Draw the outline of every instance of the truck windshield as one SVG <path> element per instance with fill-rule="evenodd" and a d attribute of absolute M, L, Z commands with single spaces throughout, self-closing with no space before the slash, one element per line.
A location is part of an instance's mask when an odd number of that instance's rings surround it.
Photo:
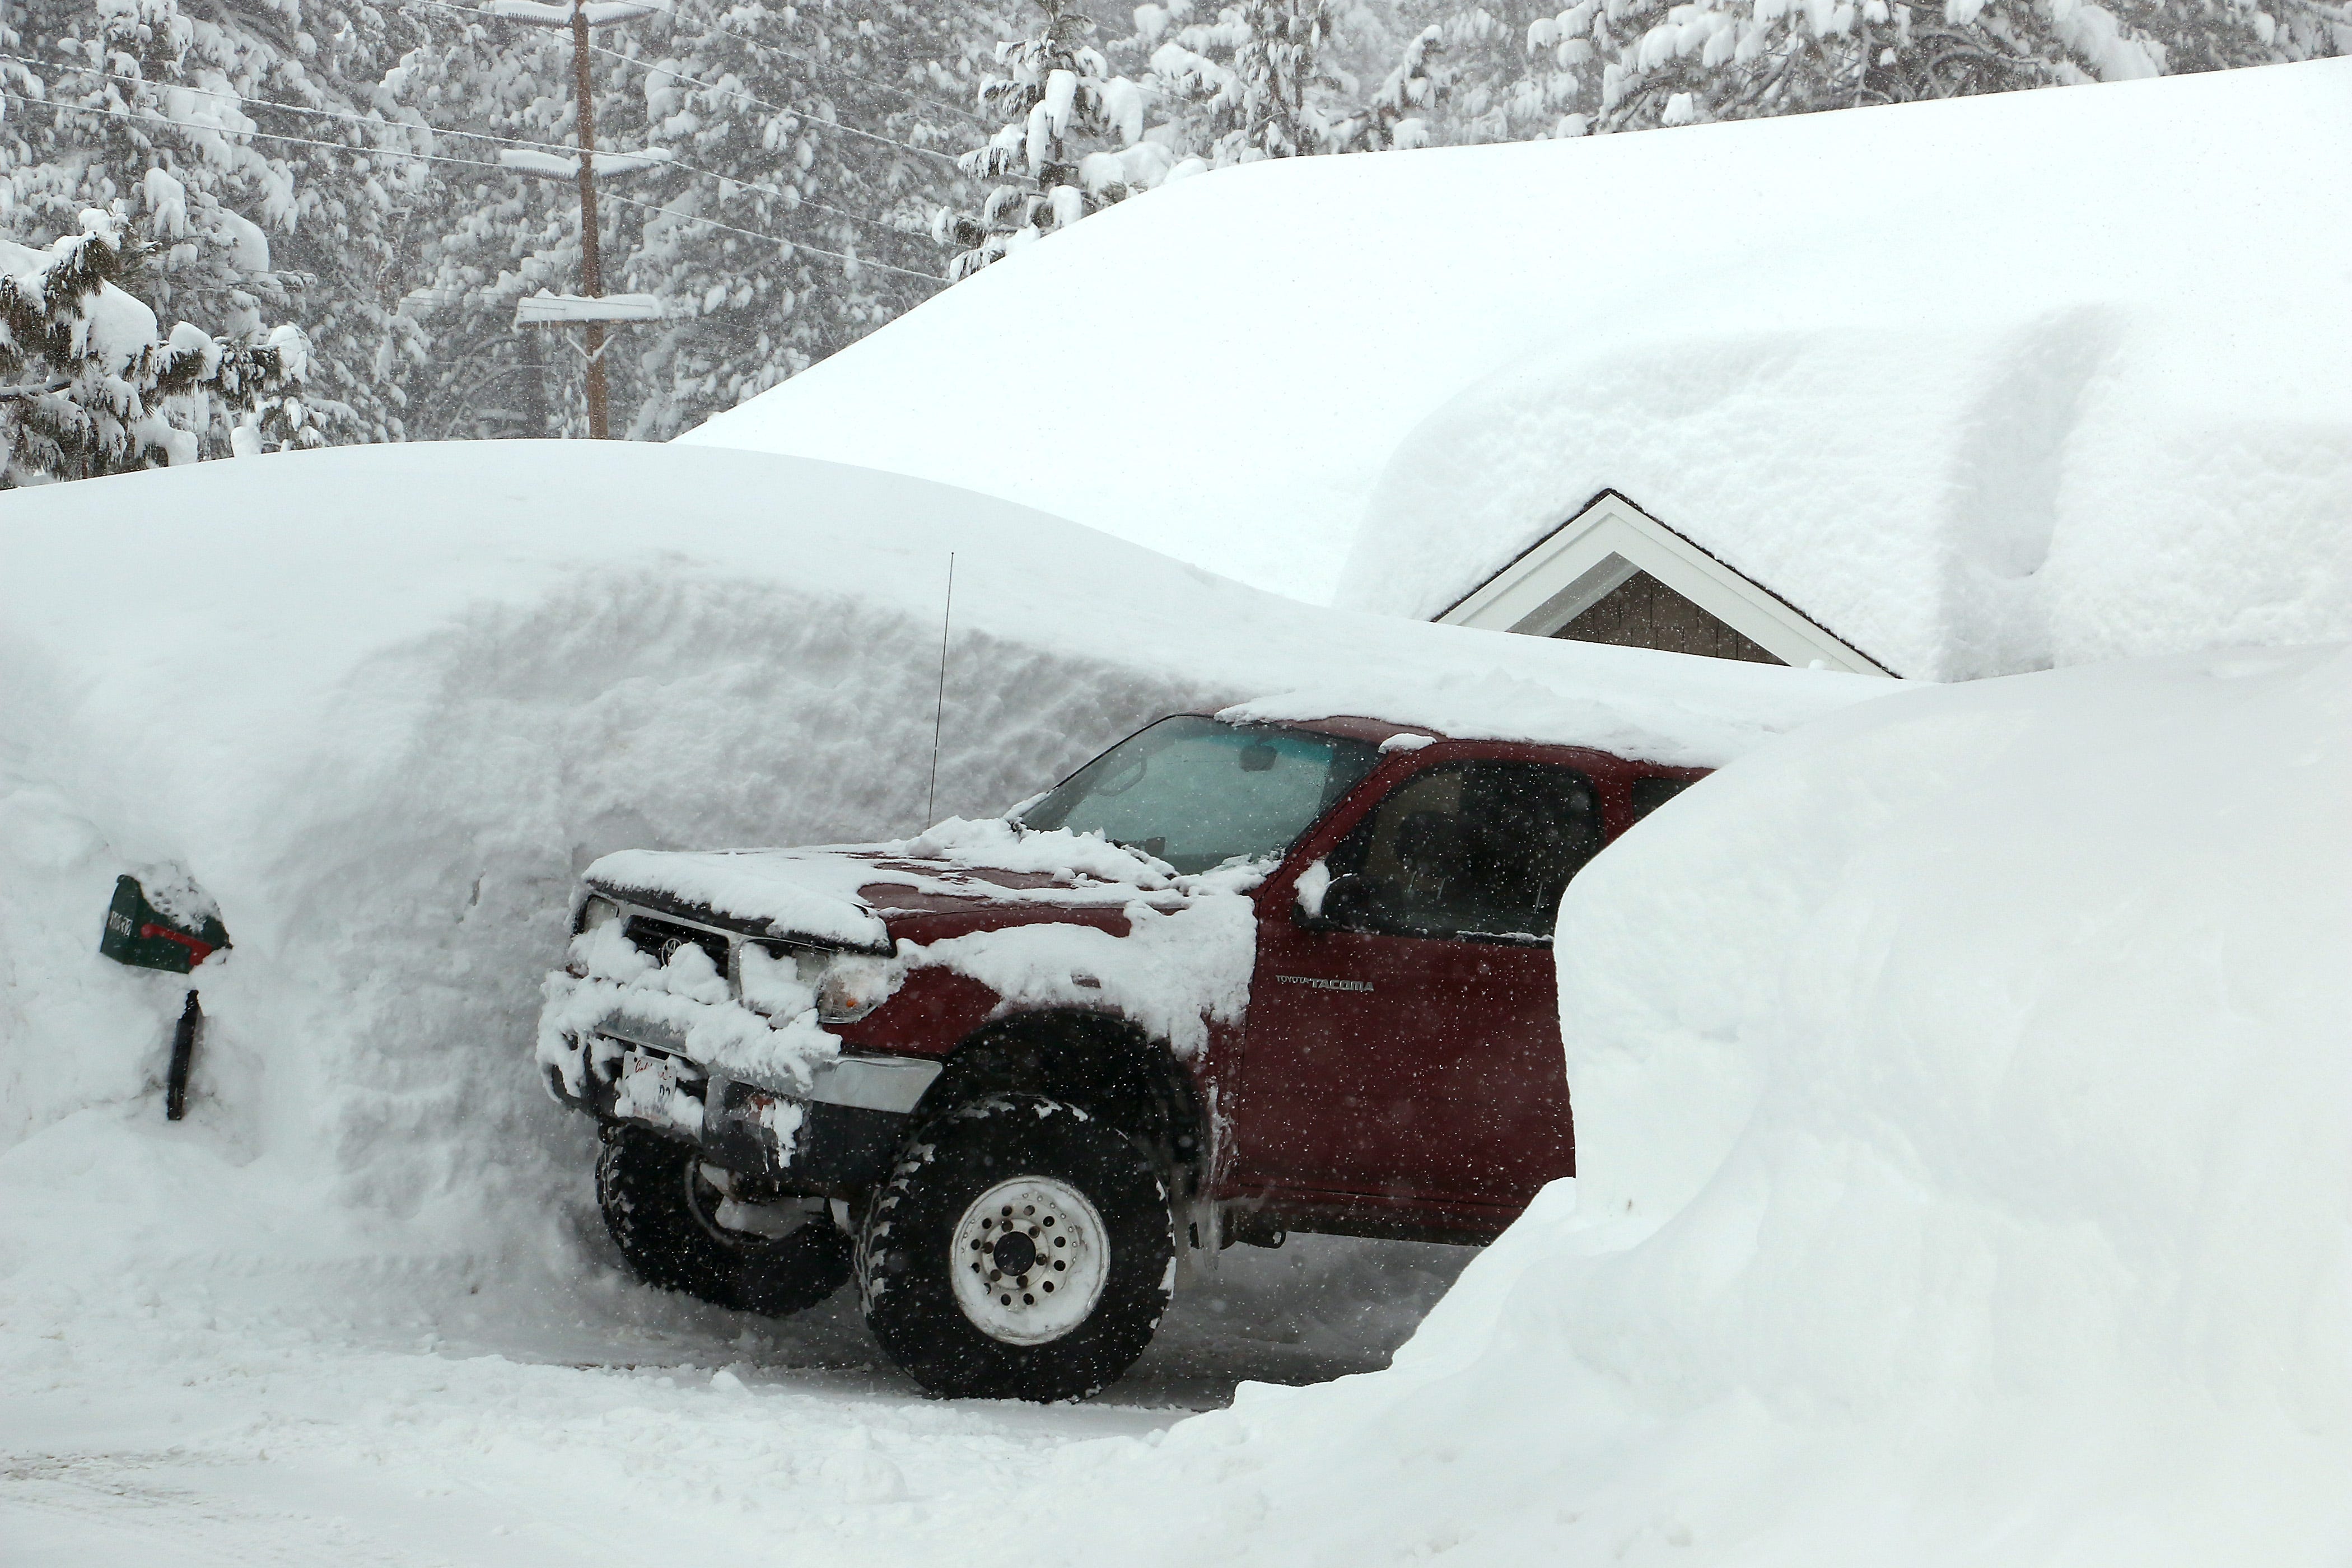
<path fill-rule="evenodd" d="M 1237 726 L 1198 716 L 1177 716 L 1154 723 L 1094 760 L 1024 813 L 1020 820 L 1026 828 L 1095 833 L 1166 861 L 1180 874 L 1198 873 L 1235 859 L 1252 859 L 1281 853 L 1370 770 L 1379 754 L 1368 742 L 1265 725 Z"/>

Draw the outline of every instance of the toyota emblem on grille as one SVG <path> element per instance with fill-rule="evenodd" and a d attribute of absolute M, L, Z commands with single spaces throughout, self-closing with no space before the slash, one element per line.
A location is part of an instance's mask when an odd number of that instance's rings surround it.
<path fill-rule="evenodd" d="M 660 948 L 659 960 L 662 964 L 667 966 L 681 948 L 689 945 L 689 940 L 685 938 L 671 938 L 665 942 Z"/>

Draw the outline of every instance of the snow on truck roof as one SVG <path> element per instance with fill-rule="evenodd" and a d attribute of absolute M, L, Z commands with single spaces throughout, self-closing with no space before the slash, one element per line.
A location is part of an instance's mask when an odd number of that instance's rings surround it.
<path fill-rule="evenodd" d="M 2328 61 L 1551 142 L 1266 162 L 1181 183 L 1114 207 L 961 283 L 857 344 L 683 437 L 689 442 L 825 456 L 952 481 L 1033 504 L 1247 582 L 1305 598 L 1424 618 L 1442 612 L 1610 488 L 1893 669 L 1937 679 L 2226 643 L 2321 640 L 2352 635 L 2352 386 L 2338 372 L 2352 352 L 2352 61 Z M 1005 363 L 1042 341 L 1085 346 L 1060 364 L 1043 350 L 1013 394 L 993 391 Z"/>

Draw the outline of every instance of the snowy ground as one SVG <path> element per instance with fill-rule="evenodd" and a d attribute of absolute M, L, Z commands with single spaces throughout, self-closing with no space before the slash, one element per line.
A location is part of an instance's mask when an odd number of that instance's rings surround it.
<path fill-rule="evenodd" d="M 226 1259 L 131 1284 L 93 1278 L 72 1301 L 11 1289 L 0 1298 L 0 1556 L 13 1568 L 296 1563 L 601 1565 L 718 1560 L 792 1542 L 792 1563 L 951 1562 L 1007 1488 L 1036 1503 L 1069 1446 L 1104 1439 L 1148 1440 L 1190 1412 L 1227 1403 L 1243 1378 L 1297 1383 L 1379 1367 L 1470 1255 L 1463 1249 L 1299 1238 L 1280 1252 L 1229 1254 L 1227 1280 L 1183 1297 L 1144 1360 L 1111 1394 L 1081 1407 L 929 1402 L 877 1359 L 847 1297 L 782 1326 L 662 1303 L 612 1276 L 535 1300 L 491 1287 L 468 1299 L 451 1276 L 436 1291 L 363 1265 L 296 1278 L 257 1259 Z"/>

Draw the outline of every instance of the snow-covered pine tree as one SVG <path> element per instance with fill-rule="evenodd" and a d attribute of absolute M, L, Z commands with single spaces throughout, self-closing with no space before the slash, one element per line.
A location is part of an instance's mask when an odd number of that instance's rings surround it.
<path fill-rule="evenodd" d="M 1392 116 L 1384 122 L 1363 112 L 1357 78 L 1339 65 L 1338 47 L 1341 13 L 1335 0 L 1245 0 L 1221 7 L 1213 19 L 1199 20 L 1187 0 L 1164 7 L 1148 5 L 1136 14 L 1139 33 L 1150 46 L 1151 83 L 1170 100 L 1179 150 L 1222 166 L 1262 159 L 1344 151 L 1365 143 L 1365 133 L 1403 117 Z"/>
<path fill-rule="evenodd" d="M 1409 3 L 1399 7 L 1399 22 L 1420 28 L 1408 40 L 1389 77 L 1370 98 L 1376 119 L 1419 118 L 1420 123 L 1403 144 L 1432 142 L 1454 144 L 1541 139 L 1583 133 L 1588 121 L 1579 108 L 1592 49 L 1588 41 L 1566 48 L 1529 47 L 1530 33 L 1556 9 L 1541 0 L 1486 0 L 1481 5 Z"/>
<path fill-rule="evenodd" d="M 1454 72 L 1446 59 L 1443 28 L 1432 24 L 1409 37 L 1381 84 L 1369 96 L 1353 144 L 1361 151 L 1409 150 L 1431 142 L 1431 119 L 1449 97 Z"/>
<path fill-rule="evenodd" d="M 756 395 L 922 301 L 941 288 L 931 215 L 963 186 L 953 150 L 967 144 L 978 120 L 966 109 L 1003 19 L 979 5 L 908 0 L 845 8 L 808 5 L 780 12 L 724 0 L 683 0 L 670 23 L 641 28 L 646 70 L 638 78 L 647 144 L 671 150 L 675 163 L 628 184 L 614 224 L 625 241 L 625 286 L 670 301 L 671 320 L 632 331 L 637 405 L 631 434 L 662 438 Z"/>
<path fill-rule="evenodd" d="M 964 154 L 961 168 L 972 178 L 998 180 L 976 212 L 940 211 L 933 226 L 936 238 L 957 247 L 948 276 L 959 280 L 1008 253 L 1095 211 L 1163 183 L 1176 162 L 1165 140 L 1145 138 L 1146 92 L 1137 81 L 1113 74 L 1103 54 L 1091 43 L 1097 26 L 1073 0 L 1036 0 L 1045 22 L 1039 33 L 996 46 L 994 68 L 979 84 L 979 103 L 1000 127 L 985 144 Z"/>
<path fill-rule="evenodd" d="M 2289 60 L 2352 50 L 2352 5 L 2320 0 L 1956 0 L 1919 6 L 1895 0 L 1581 0 L 1528 28 L 1528 48 L 1562 72 L 1598 72 L 1579 100 L 1597 131 L 1636 129 Z"/>
<path fill-rule="evenodd" d="M 431 184 L 423 164 L 381 158 L 379 148 L 411 145 L 415 129 L 386 124 L 362 83 L 383 47 L 385 14 L 356 0 L 246 0 L 232 5 L 166 0 L 12 0 L 0 17 L 0 91 L 7 94 L 0 127 L 0 233 L 19 239 L 71 230 L 85 208 L 125 212 L 154 247 L 142 284 L 163 310 L 217 322 L 234 335 L 256 331 L 266 314 L 305 318 L 314 352 L 304 417 L 329 421 L 338 439 L 395 439 L 404 428 L 386 357 L 404 335 L 383 291 L 418 188 Z"/>
<path fill-rule="evenodd" d="M 318 441 L 300 398 L 308 361 L 303 335 L 292 329 L 217 337 L 183 321 L 163 335 L 153 310 L 134 293 L 156 249 L 124 232 L 119 216 L 94 209 L 80 215 L 77 231 L 39 248 L 0 240 L 0 489 L 189 461 L 205 455 Z"/>

